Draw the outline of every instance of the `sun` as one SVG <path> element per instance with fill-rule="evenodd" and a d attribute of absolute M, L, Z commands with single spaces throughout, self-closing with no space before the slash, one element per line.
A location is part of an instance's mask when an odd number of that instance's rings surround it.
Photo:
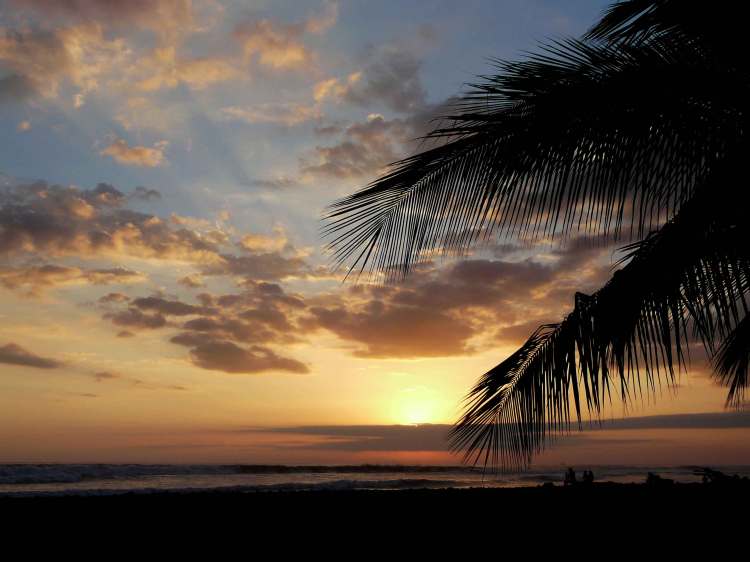
<path fill-rule="evenodd" d="M 417 425 L 435 422 L 438 414 L 438 404 L 434 397 L 427 393 L 409 389 L 409 391 L 404 392 L 394 400 L 393 404 L 395 421 L 402 425 Z"/>

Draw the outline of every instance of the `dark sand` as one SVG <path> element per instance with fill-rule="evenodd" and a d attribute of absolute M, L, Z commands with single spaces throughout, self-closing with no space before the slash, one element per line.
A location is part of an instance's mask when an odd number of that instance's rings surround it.
<path fill-rule="evenodd" d="M 7 560 L 116 560 L 136 561 L 249 560 L 342 560 L 409 561 L 475 560 L 484 558 L 541 561 L 593 560 L 610 562 L 663 559 L 746 560 L 750 487 L 727 488 L 695 484 L 653 488 L 642 485 L 595 484 L 590 487 L 570 488 L 470 489 L 382 491 L 351 491 L 127 494 L 119 496 L 0 498 L 0 531 Z"/>
<path fill-rule="evenodd" d="M 0 514 L 12 523 L 33 528 L 39 525 L 79 525 L 85 529 L 105 528 L 122 529 L 123 524 L 170 529 L 199 525 L 229 530 L 285 527 L 342 529 L 353 526 L 396 527 L 434 523 L 471 527 L 491 523 L 504 527 L 528 527 L 529 523 L 570 529 L 576 532 L 590 525 L 627 523 L 639 527 L 664 527 L 677 523 L 684 526 L 718 530 L 739 510 L 738 520 L 747 521 L 747 513 L 750 508 L 750 485 L 729 486 L 694 484 L 678 484 L 653 487 L 639 484 L 619 484 L 597 483 L 591 486 L 500 489 L 432 489 L 391 491 L 225 492 L 175 492 L 142 494 L 132 493 L 106 496 L 0 497 Z M 749 533 L 750 527 L 743 523 Z"/>

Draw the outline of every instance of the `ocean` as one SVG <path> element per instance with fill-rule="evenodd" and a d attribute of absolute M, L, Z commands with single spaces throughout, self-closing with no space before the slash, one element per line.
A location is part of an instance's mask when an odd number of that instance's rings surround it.
<path fill-rule="evenodd" d="M 548 482 L 562 483 L 565 467 L 539 467 L 522 473 L 506 474 L 484 473 L 481 469 L 457 466 L 385 466 L 381 465 L 333 466 L 206 465 L 193 464 L 177 465 L 113 464 L 0 464 L 0 496 L 83 495 L 99 495 L 128 493 L 179 492 L 217 490 L 243 492 L 266 491 L 341 490 L 390 490 L 434 488 L 509 487 L 537 486 Z M 597 482 L 643 483 L 649 471 L 679 482 L 701 482 L 700 467 L 608 466 L 578 467 L 580 476 L 583 469 L 593 470 Z M 729 474 L 750 475 L 750 466 L 715 466 L 710 468 Z"/>

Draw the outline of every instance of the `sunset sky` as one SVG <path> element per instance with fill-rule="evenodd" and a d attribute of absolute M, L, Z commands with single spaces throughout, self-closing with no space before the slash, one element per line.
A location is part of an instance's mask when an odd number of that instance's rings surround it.
<path fill-rule="evenodd" d="M 575 291 L 590 292 L 608 280 L 617 259 L 616 245 L 584 237 L 530 246 L 502 239 L 460 259 L 439 259 L 420 266 L 404 283 L 342 282 L 342 272 L 330 271 L 319 220 L 327 204 L 373 180 L 387 164 L 419 148 L 414 141 L 477 74 L 492 72 L 490 58 L 519 58 L 543 41 L 581 33 L 600 15 L 608 1 L 452 0 L 245 0 L 0 0 L 0 462 L 50 462 L 458 463 L 445 449 L 445 429 L 460 413 L 460 401 L 479 375 L 509 355 L 540 323 L 557 321 L 571 308 Z M 750 463 L 750 415 L 725 412 L 726 390 L 715 386 L 700 360 L 676 386 L 636 401 L 627 412 L 638 419 L 572 437 L 538 459 L 540 463 Z M 626 412 L 616 403 L 606 414 L 618 418 Z"/>

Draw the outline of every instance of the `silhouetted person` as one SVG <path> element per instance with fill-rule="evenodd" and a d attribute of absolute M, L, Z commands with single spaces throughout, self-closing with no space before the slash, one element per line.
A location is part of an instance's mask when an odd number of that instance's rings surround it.
<path fill-rule="evenodd" d="M 571 467 L 567 469 L 567 470 L 565 478 L 566 482 L 566 485 L 572 486 L 578 484 L 577 476 L 575 470 Z"/>
<path fill-rule="evenodd" d="M 582 483 L 585 485 L 589 486 L 593 484 L 594 480 L 594 475 L 592 471 L 588 470 L 586 470 L 583 474 Z"/>

